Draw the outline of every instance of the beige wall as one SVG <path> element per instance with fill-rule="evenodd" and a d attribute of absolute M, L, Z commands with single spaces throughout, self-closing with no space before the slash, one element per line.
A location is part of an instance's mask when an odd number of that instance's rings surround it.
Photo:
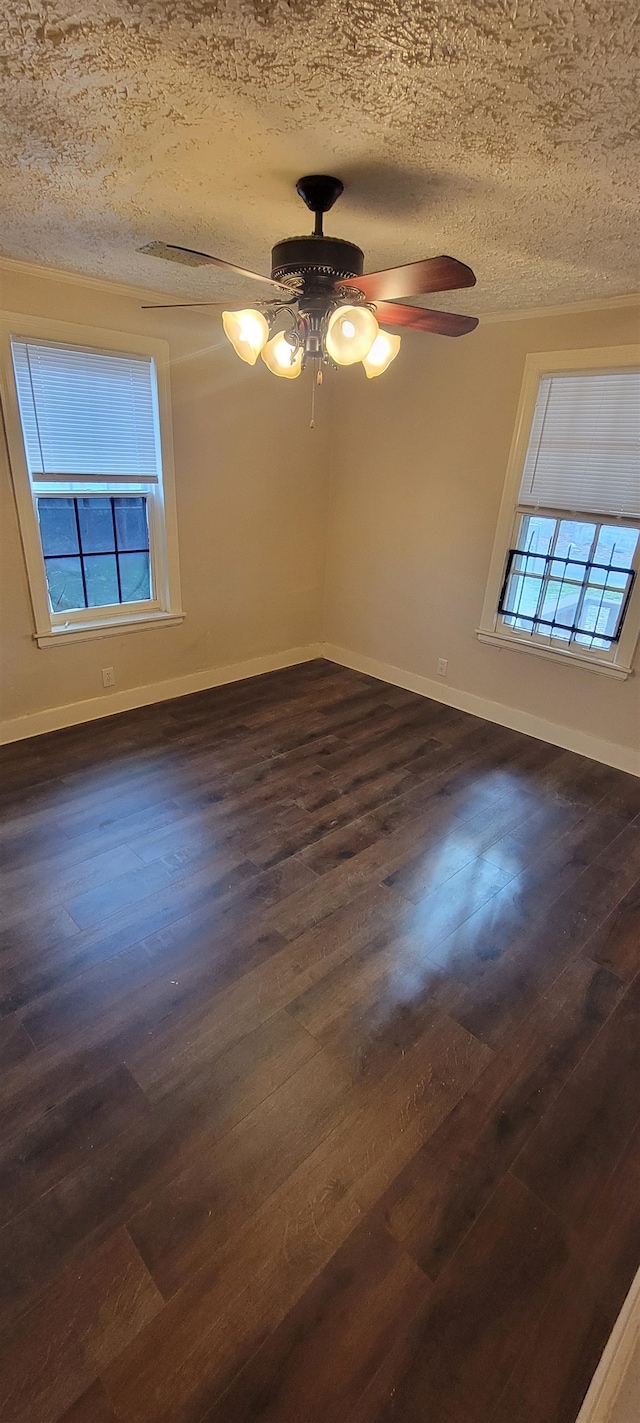
<path fill-rule="evenodd" d="M 170 343 L 172 397 L 182 595 L 186 619 L 181 625 L 39 650 L 33 639 L 33 622 L 5 448 L 0 449 L 2 713 L 4 720 L 87 699 L 115 696 L 130 689 L 306 645 L 319 639 L 324 568 L 326 482 L 318 452 L 318 432 L 309 432 L 308 389 L 277 381 L 260 365 L 254 371 L 236 358 L 221 332 L 218 314 L 142 312 L 140 298 L 62 281 L 0 270 L 0 308 L 165 338 Z M 102 690 L 101 667 L 115 668 L 115 693 Z"/>
<path fill-rule="evenodd" d="M 410 333 L 404 335 L 400 356 L 383 378 L 368 383 L 359 369 L 342 372 L 333 417 L 340 432 L 331 490 L 324 629 L 327 643 L 437 681 L 437 658 L 448 658 L 448 686 L 627 748 L 640 746 L 640 685 L 637 675 L 623 682 L 514 651 L 487 646 L 476 639 L 526 354 L 530 352 L 631 343 L 639 338 L 638 310 L 625 309 L 485 323 L 471 336 L 452 341 Z"/>

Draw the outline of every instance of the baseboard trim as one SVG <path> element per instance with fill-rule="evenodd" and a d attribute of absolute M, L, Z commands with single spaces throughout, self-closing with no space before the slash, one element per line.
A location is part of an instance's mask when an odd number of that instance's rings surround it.
<path fill-rule="evenodd" d="M 640 777 L 640 752 L 604 740 L 416 674 L 329 643 L 313 643 L 307 645 L 180 677 L 45 710 L 0 723 L 0 744 L 5 744 L 245 679 L 318 658 L 323 658 L 534 737 Z"/>
<path fill-rule="evenodd" d="M 577 1419 L 577 1423 L 610 1423 L 615 1405 L 625 1381 L 626 1375 L 634 1353 L 640 1349 L 640 1270 L 635 1278 L 603 1354 Z"/>
<path fill-rule="evenodd" d="M 456 688 L 332 644 L 324 643 L 322 647 L 322 655 L 329 660 L 496 723 L 577 753 L 634 775 L 640 776 L 640 752 L 590 735 L 580 731 Z"/>
<path fill-rule="evenodd" d="M 308 645 L 258 657 L 234 664 L 189 674 L 161 682 L 122 691 L 42 711 L 0 723 L 0 744 L 6 744 L 71 726 L 234 682 L 323 657 L 322 644 L 314 643 Z"/>

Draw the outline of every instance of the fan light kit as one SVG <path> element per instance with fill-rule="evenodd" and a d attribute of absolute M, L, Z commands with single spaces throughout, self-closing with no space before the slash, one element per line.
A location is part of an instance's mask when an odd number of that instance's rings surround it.
<path fill-rule="evenodd" d="M 397 298 L 474 286 L 476 277 L 468 266 L 448 256 L 434 257 L 363 276 L 364 256 L 360 248 L 351 242 L 323 235 L 323 217 L 344 190 L 340 179 L 320 174 L 299 179 L 296 190 L 315 217 L 314 234 L 281 240 L 273 247 L 270 279 L 207 254 L 156 241 L 141 249 L 143 253 L 192 266 L 211 264 L 269 286 L 274 294 L 251 309 L 222 312 L 223 329 L 239 358 L 254 366 L 259 355 L 271 373 L 286 379 L 296 379 L 306 367 L 312 366 L 315 385 L 322 382 L 323 367 L 362 364 L 369 380 L 385 372 L 399 352 L 401 337 L 381 328 L 400 327 L 459 337 L 478 326 L 477 318 L 397 302 Z M 215 302 L 162 304 L 169 306 L 214 306 Z"/>

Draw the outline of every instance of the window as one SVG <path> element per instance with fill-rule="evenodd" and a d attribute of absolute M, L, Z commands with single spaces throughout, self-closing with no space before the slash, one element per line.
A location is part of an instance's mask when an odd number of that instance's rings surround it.
<path fill-rule="evenodd" d="M 640 626 L 640 594 L 637 589 L 640 543 L 640 354 L 635 347 L 528 357 L 518 419 L 503 499 L 479 635 L 480 639 L 586 665 L 614 676 L 628 676 Z"/>
<path fill-rule="evenodd" d="M 498 604 L 498 611 L 505 625 L 522 631 L 551 637 L 567 644 L 573 641 L 582 646 L 608 648 L 619 639 L 635 575 L 633 559 L 638 541 L 638 529 L 526 514 L 521 519 L 517 548 L 509 550 L 505 577 Z"/>
<path fill-rule="evenodd" d="M 36 636 L 40 645 L 181 620 L 171 454 L 166 344 L 20 318 L 3 318 L 3 382 L 11 462 L 36 624 Z"/>
<path fill-rule="evenodd" d="M 80 497 L 79 498 L 37 497 L 37 508 L 50 605 L 54 612 L 149 601 L 152 597 L 148 521 L 146 496 Z"/>

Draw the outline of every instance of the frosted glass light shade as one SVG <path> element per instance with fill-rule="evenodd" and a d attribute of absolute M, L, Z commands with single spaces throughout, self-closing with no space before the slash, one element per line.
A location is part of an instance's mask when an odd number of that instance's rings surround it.
<path fill-rule="evenodd" d="M 398 353 L 402 337 L 380 330 L 367 355 L 362 361 L 368 379 L 378 376 L 384 372 L 395 358 Z"/>
<path fill-rule="evenodd" d="M 254 365 L 268 338 L 269 332 L 268 324 L 262 312 L 251 309 L 245 309 L 240 311 L 222 313 L 223 329 L 238 356 L 247 363 Z"/>
<path fill-rule="evenodd" d="M 327 328 L 326 345 L 329 354 L 336 364 L 346 366 L 356 363 L 366 357 L 378 334 L 379 328 L 375 316 L 367 307 L 346 305 L 338 308 L 333 312 Z"/>
<path fill-rule="evenodd" d="M 264 347 L 261 352 L 263 360 L 272 373 L 287 379 L 295 379 L 300 375 L 302 364 L 302 349 L 295 350 L 285 337 L 284 333 L 278 332 Z"/>

